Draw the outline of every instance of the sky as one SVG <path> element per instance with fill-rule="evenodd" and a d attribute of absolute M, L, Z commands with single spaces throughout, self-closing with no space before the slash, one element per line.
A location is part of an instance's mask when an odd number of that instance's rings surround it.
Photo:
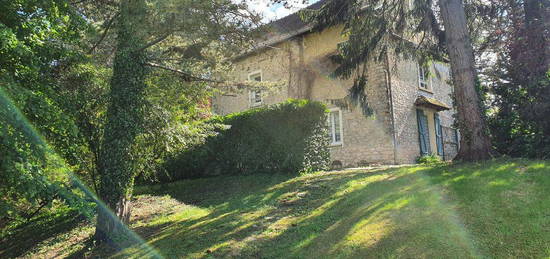
<path fill-rule="evenodd" d="M 319 0 L 310 0 L 304 4 L 302 0 L 288 0 L 291 4 L 290 8 L 285 7 L 282 3 L 273 4 L 274 0 L 247 0 L 246 2 L 252 10 L 263 16 L 263 22 L 267 22 L 278 19 L 282 18 L 299 10 L 305 7 L 318 1 Z"/>

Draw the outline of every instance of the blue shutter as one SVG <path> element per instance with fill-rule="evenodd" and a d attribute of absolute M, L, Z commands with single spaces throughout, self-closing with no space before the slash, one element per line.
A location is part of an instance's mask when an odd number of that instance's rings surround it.
<path fill-rule="evenodd" d="M 431 153 L 430 146 L 427 115 L 425 116 L 422 110 L 417 110 L 418 130 L 419 134 L 419 138 L 421 155 L 427 155 Z"/>
<path fill-rule="evenodd" d="M 442 131 L 439 116 L 438 114 L 434 114 L 435 129 L 435 133 L 437 146 L 437 154 L 441 156 L 443 156 L 443 146 Z"/>

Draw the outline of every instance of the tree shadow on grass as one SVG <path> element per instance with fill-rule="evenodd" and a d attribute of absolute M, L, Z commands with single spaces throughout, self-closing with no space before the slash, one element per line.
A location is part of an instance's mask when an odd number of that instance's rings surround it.
<path fill-rule="evenodd" d="M 134 228 L 136 232 L 146 234 L 149 243 L 167 257 L 213 258 L 339 258 L 418 257 L 478 257 L 482 254 L 492 254 L 478 250 L 479 240 L 478 233 L 464 220 L 463 199 L 480 198 L 463 194 L 458 197 L 451 193 L 458 186 L 472 186 L 472 192 L 487 189 L 504 190 L 508 184 L 512 184 L 515 176 L 508 174 L 512 166 L 497 164 L 486 167 L 484 172 L 467 166 L 417 167 L 367 171 L 363 170 L 332 172 L 294 178 L 279 176 L 222 177 L 214 180 L 206 179 L 180 182 L 172 185 L 149 188 L 141 192 L 156 195 L 168 195 L 184 203 L 199 207 L 206 211 L 199 215 L 184 215 L 186 211 L 158 224 L 149 224 Z M 142 257 L 147 255 L 139 246 L 120 252 L 117 257 Z M 473 181 L 483 173 L 484 181 Z"/>
<path fill-rule="evenodd" d="M 545 242 L 550 241 L 550 234 L 535 232 L 550 221 L 545 215 L 515 215 L 523 213 L 545 212 L 550 194 L 549 188 L 526 197 L 546 196 L 532 201 L 539 204 L 536 210 L 528 206 L 510 211 L 509 192 L 525 164 L 496 163 L 487 165 L 445 166 L 428 168 L 414 167 L 380 170 L 359 170 L 324 173 L 294 178 L 283 175 L 264 175 L 221 177 L 214 179 L 200 179 L 140 189 L 138 193 L 160 197 L 169 196 L 188 206 L 156 222 L 134 226 L 133 229 L 166 257 L 211 258 L 313 258 L 442 257 L 477 257 L 481 254 L 506 256 L 512 254 L 519 256 L 545 255 Z M 139 246 L 121 251 L 93 250 L 89 253 L 74 253 L 75 257 L 115 256 L 120 257 L 144 257 L 150 254 Z M 547 168 L 529 166 L 524 172 L 533 175 L 519 176 L 523 182 L 536 181 L 533 185 L 541 189 L 548 186 Z M 524 229 L 527 234 L 505 230 L 521 224 L 507 222 L 503 215 L 525 220 L 537 229 Z M 530 252 L 519 246 L 538 244 L 538 253 Z M 490 242 L 507 239 L 508 248 Z M 523 194 L 512 193 L 518 200 L 515 204 L 519 205 Z M 494 231 L 488 238 L 481 231 Z M 474 244 L 481 246 L 481 252 Z"/>
<path fill-rule="evenodd" d="M 452 205 L 447 203 L 441 190 L 431 185 L 424 175 L 424 170 L 409 169 L 389 170 L 376 173 L 349 184 L 347 190 L 340 195 L 334 195 L 331 200 L 299 220 L 294 228 L 290 228 L 259 246 L 256 251 L 261 257 L 310 258 L 339 258 L 424 257 L 447 255 L 463 257 L 471 257 L 477 254 L 469 236 L 459 221 Z"/>
<path fill-rule="evenodd" d="M 254 201 L 249 200 L 250 196 L 272 186 L 288 180 L 295 176 L 284 174 L 274 175 L 234 176 L 226 176 L 179 181 L 172 183 L 137 187 L 134 196 L 153 196 L 158 198 L 150 201 L 152 204 L 159 203 L 159 197 L 169 197 L 174 198 L 180 202 L 180 206 L 170 203 L 176 207 L 173 213 L 177 217 L 178 209 L 183 213 L 188 213 L 187 207 L 208 208 L 217 208 L 206 216 L 198 217 L 192 216 L 185 221 L 169 220 L 161 222 L 130 227 L 133 232 L 146 239 L 154 239 L 157 234 L 166 232 L 175 227 L 182 227 L 205 223 L 209 219 L 217 218 L 221 221 L 225 220 L 232 221 L 235 213 L 242 204 L 252 204 L 252 208 L 255 208 Z M 123 240 L 114 245 L 105 245 L 95 246 L 89 238 L 85 246 L 69 255 L 68 258 L 88 258 L 105 257 L 115 255 L 124 249 Z M 144 247 L 134 246 L 134 250 L 139 251 L 141 256 L 151 256 L 150 251 Z M 171 215 L 162 215 L 153 211 L 146 214 L 150 217 L 148 221 Z M 136 211 L 134 209 L 132 223 L 143 220 L 143 215 L 135 215 Z M 233 202 L 226 202 L 229 198 Z M 133 251 L 131 248 L 126 251 Z"/>
<path fill-rule="evenodd" d="M 335 172 L 291 179 L 274 185 L 250 189 L 231 197 L 232 192 L 221 191 L 195 203 L 210 207 L 210 213 L 199 218 L 178 220 L 166 226 L 159 232 L 150 236 L 150 243 L 167 257 L 292 258 L 317 257 L 351 257 L 406 256 L 411 253 L 422 257 L 448 251 L 468 257 L 476 253 L 467 233 L 454 213 L 452 205 L 445 203 L 442 191 L 431 186 L 423 171 L 416 169 L 404 168 L 369 171 Z M 139 248 L 125 250 L 120 256 L 140 257 L 144 255 Z M 177 197 L 183 201 L 196 196 L 192 194 Z M 231 183 L 227 183 L 227 190 L 231 190 Z M 227 194 L 220 197 L 220 193 Z"/>
<path fill-rule="evenodd" d="M 180 257 L 251 258 L 358 257 L 389 257 L 414 255 L 420 257 L 428 257 L 449 251 L 468 258 L 476 252 L 452 205 L 446 203 L 443 191 L 433 186 L 427 177 L 428 169 L 414 167 L 379 170 L 359 170 L 323 173 L 293 178 L 283 175 L 261 175 L 224 177 L 177 182 L 172 184 L 141 188 L 137 193 L 162 197 L 169 196 L 189 206 L 156 222 L 135 226 L 131 229 L 143 237 L 163 255 L 169 258 Z M 114 257 L 150 257 L 149 250 L 137 246 L 121 251 L 117 251 L 100 248 L 88 252 L 87 247 L 73 254 L 74 258 L 116 255 Z"/>
<path fill-rule="evenodd" d="M 343 174 L 336 173 L 308 176 L 297 178 L 280 178 L 280 176 L 267 177 L 259 176 L 249 176 L 258 179 L 258 181 L 240 178 L 227 178 L 221 186 L 210 186 L 206 185 L 198 188 L 205 188 L 204 193 L 208 193 L 201 198 L 195 195 L 201 191 L 191 192 L 183 192 L 172 186 L 156 193 L 163 195 L 169 193 L 184 202 L 191 200 L 196 204 L 210 209 L 210 213 L 202 217 L 186 220 L 177 221 L 166 227 L 156 235 L 151 235 L 151 243 L 164 255 L 168 257 L 178 257 L 185 256 L 190 257 L 215 256 L 239 256 L 241 247 L 245 239 L 254 240 L 257 235 L 270 230 L 270 226 L 279 224 L 287 218 L 298 217 L 323 204 L 326 199 L 342 188 L 351 180 L 361 178 L 363 173 L 356 172 Z M 121 255 L 138 257 L 143 256 L 138 249 L 129 249 Z M 147 231 L 147 227 L 143 227 L 136 232 Z"/>
<path fill-rule="evenodd" d="M 75 211 L 63 211 L 62 213 L 55 215 L 44 215 L 32 220 L 28 223 L 14 230 L 14 232 L 3 239 L 0 243 L 0 258 L 10 258 L 22 256 L 36 245 L 55 235 L 66 233 L 70 231 L 83 222 L 83 218 Z"/>

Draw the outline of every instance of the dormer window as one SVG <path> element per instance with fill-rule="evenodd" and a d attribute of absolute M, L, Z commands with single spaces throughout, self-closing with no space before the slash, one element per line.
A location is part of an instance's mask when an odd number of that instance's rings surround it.
<path fill-rule="evenodd" d="M 431 91 L 430 87 L 429 76 L 429 68 L 427 65 L 420 63 L 418 63 L 418 78 L 419 88 L 423 90 L 426 90 Z"/>
<path fill-rule="evenodd" d="M 250 107 L 255 107 L 261 105 L 263 100 L 262 99 L 262 91 L 258 89 L 254 89 L 249 91 L 249 103 Z M 248 79 L 250 81 L 262 82 L 262 75 L 261 71 L 257 72 L 256 72 L 249 74 Z"/>

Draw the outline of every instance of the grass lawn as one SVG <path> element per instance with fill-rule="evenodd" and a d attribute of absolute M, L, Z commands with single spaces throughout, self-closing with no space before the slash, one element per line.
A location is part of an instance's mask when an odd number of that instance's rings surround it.
<path fill-rule="evenodd" d="M 131 228 L 140 235 L 161 254 L 168 258 L 218 258 L 222 257 L 267 258 L 354 258 L 421 257 L 466 258 L 470 257 L 509 258 L 525 257 L 550 258 L 550 162 L 522 160 L 497 160 L 480 164 L 432 166 L 412 166 L 399 168 L 348 170 L 313 174 L 296 177 L 281 175 L 234 176 L 183 181 L 170 184 L 138 188 Z M 90 225 L 81 224 L 45 239 L 40 238 L 38 244 L 24 246 L 24 256 L 62 256 L 83 257 L 106 256 L 139 258 L 146 255 L 139 246 L 115 252 L 102 247 L 92 249 L 84 242 L 94 230 Z M 41 230 L 30 228 L 9 238 L 11 244 L 27 232 Z M 15 255 L 9 252 L 6 243 L 2 242 L 0 256 Z"/>

